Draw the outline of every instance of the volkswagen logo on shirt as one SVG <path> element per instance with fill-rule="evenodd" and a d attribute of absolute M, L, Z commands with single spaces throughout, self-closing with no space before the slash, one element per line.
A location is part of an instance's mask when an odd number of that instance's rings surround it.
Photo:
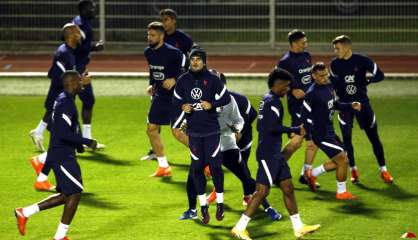
<path fill-rule="evenodd" d="M 346 91 L 349 95 L 353 95 L 356 94 L 357 90 L 356 86 L 354 85 L 347 85 L 346 90 Z"/>
<path fill-rule="evenodd" d="M 193 88 L 191 91 L 191 97 L 196 100 L 200 100 L 202 96 L 202 90 L 199 88 Z"/>

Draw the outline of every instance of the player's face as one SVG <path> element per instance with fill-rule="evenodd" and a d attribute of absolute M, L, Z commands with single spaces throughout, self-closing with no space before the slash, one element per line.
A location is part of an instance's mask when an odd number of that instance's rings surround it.
<path fill-rule="evenodd" d="M 315 82 L 319 84 L 320 85 L 325 85 L 329 83 L 329 76 L 328 69 L 323 69 L 325 70 L 320 70 L 313 73 L 312 76 L 314 78 Z"/>
<path fill-rule="evenodd" d="M 291 83 L 288 81 L 275 81 L 275 82 L 272 88 L 272 91 L 276 94 L 281 97 L 285 96 L 286 94 L 290 89 L 289 84 Z"/>
<path fill-rule="evenodd" d="M 204 65 L 203 61 L 200 57 L 196 56 L 192 56 L 194 57 L 191 57 L 190 62 L 190 68 L 193 72 L 197 72 L 203 69 Z"/>
<path fill-rule="evenodd" d="M 81 42 L 82 37 L 81 36 L 81 32 L 79 27 L 77 26 L 76 26 L 72 28 L 71 39 L 70 41 L 72 41 L 77 44 L 80 44 Z"/>
<path fill-rule="evenodd" d="M 350 49 L 348 45 L 339 43 L 337 43 L 333 45 L 334 47 L 334 52 L 337 58 L 341 59 L 345 57 L 349 51 Z"/>
<path fill-rule="evenodd" d="M 302 52 L 306 49 L 308 45 L 308 41 L 306 37 L 302 38 L 292 43 L 292 47 L 298 52 Z"/>
<path fill-rule="evenodd" d="M 149 46 L 154 47 L 163 41 L 164 34 L 159 31 L 154 30 L 150 29 L 152 30 L 148 30 L 147 35 L 147 39 Z"/>
<path fill-rule="evenodd" d="M 176 26 L 176 20 L 170 17 L 171 16 L 163 15 L 161 18 L 161 22 L 163 23 L 165 31 L 167 32 L 171 32 L 175 30 Z"/>

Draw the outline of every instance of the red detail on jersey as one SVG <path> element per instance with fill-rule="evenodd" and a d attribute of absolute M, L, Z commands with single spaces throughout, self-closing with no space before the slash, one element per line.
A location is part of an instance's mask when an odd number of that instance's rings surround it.
<path fill-rule="evenodd" d="M 176 47 L 177 48 L 179 49 L 180 47 L 180 45 L 177 41 L 175 45 Z"/>
<path fill-rule="evenodd" d="M 205 88 L 207 86 L 208 82 L 209 81 L 205 80 L 203 81 Z"/>
<path fill-rule="evenodd" d="M 357 66 L 354 67 L 354 72 L 357 72 L 358 70 Z"/>

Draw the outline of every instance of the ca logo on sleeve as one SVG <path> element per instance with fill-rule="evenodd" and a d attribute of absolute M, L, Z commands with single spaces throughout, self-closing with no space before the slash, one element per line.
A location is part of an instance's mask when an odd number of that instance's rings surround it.
<path fill-rule="evenodd" d="M 199 88 L 193 88 L 191 91 L 191 97 L 196 100 L 200 100 L 202 96 L 202 90 Z"/>

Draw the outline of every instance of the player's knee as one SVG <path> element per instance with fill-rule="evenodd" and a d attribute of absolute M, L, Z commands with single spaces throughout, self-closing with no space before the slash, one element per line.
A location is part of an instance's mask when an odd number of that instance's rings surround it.
<path fill-rule="evenodd" d="M 348 165 L 349 160 L 348 159 L 347 154 L 346 156 L 345 152 L 341 152 L 341 153 L 337 155 L 336 162 L 339 165 Z"/>
<path fill-rule="evenodd" d="M 270 190 L 267 186 L 263 186 L 257 185 L 256 190 L 257 194 L 258 194 L 262 197 L 264 198 L 268 196 L 270 191 Z"/>
<path fill-rule="evenodd" d="M 317 148 L 317 147 L 313 141 L 307 141 L 307 145 L 306 146 L 307 150 L 311 151 L 315 151 Z"/>
<path fill-rule="evenodd" d="M 176 139 L 180 139 L 184 134 L 181 130 L 177 128 L 173 128 L 172 130 L 172 134 Z"/>
<path fill-rule="evenodd" d="M 149 124 L 147 128 L 146 132 L 148 136 L 153 136 L 157 134 L 158 134 L 158 126 L 153 124 Z"/>

